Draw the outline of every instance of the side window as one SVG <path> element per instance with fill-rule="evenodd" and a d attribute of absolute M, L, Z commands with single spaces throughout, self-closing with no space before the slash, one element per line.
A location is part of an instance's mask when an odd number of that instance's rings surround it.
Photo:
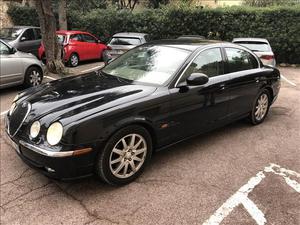
<path fill-rule="evenodd" d="M 33 29 L 27 29 L 23 34 L 21 38 L 21 40 L 26 41 L 34 40 L 35 38 Z"/>
<path fill-rule="evenodd" d="M 77 41 L 82 41 L 81 35 L 79 34 L 75 34 L 70 36 L 70 40 Z"/>
<path fill-rule="evenodd" d="M 235 72 L 252 69 L 258 68 L 258 63 L 254 56 L 253 56 L 249 53 L 248 52 L 241 49 L 235 48 L 225 48 L 226 53 L 228 60 L 228 69 L 230 73 Z"/>
<path fill-rule="evenodd" d="M 193 73 L 201 73 L 205 74 L 210 77 L 218 76 L 223 74 L 223 63 L 222 56 L 220 48 L 212 48 L 214 49 L 209 49 L 202 52 L 197 56 L 188 68 L 185 73 L 183 77 L 186 78 Z"/>
<path fill-rule="evenodd" d="M 40 40 L 42 38 L 41 35 L 41 30 L 36 28 L 35 31 L 36 36 L 36 40 Z"/>
<path fill-rule="evenodd" d="M 92 43 L 96 43 L 96 39 L 93 37 L 89 35 L 83 34 L 82 37 L 83 37 L 83 41 L 85 42 Z"/>
<path fill-rule="evenodd" d="M 9 54 L 10 52 L 10 51 L 9 47 L 1 42 L 0 43 L 0 55 Z"/>

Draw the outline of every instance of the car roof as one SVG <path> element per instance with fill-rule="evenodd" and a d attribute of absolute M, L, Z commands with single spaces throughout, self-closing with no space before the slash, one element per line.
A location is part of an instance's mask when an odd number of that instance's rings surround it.
<path fill-rule="evenodd" d="M 197 49 L 208 45 L 217 44 L 227 44 L 237 46 L 234 44 L 217 40 L 197 39 L 198 38 L 194 39 L 169 39 L 152 41 L 147 44 L 150 45 L 161 45 L 173 47 L 182 49 L 190 51 L 193 51 Z"/>
<path fill-rule="evenodd" d="M 78 34 L 91 34 L 89 32 L 74 30 L 59 30 L 55 32 L 58 34 L 63 34 L 67 35 Z"/>
<path fill-rule="evenodd" d="M 117 33 L 112 36 L 115 37 L 135 37 L 140 38 L 145 36 L 149 34 L 145 33 L 141 33 L 129 32 L 123 32 L 121 33 Z"/>
<path fill-rule="evenodd" d="M 183 38 L 190 39 L 194 39 L 192 38 L 197 39 L 205 39 L 205 37 L 200 35 L 182 35 L 177 38 L 178 39 L 185 39 Z"/>
<path fill-rule="evenodd" d="M 5 27 L 8 28 L 12 28 L 21 29 L 32 28 L 36 28 L 40 29 L 40 27 L 32 26 L 13 26 L 9 27 Z"/>
<path fill-rule="evenodd" d="M 234 38 L 232 42 L 261 42 L 269 44 L 268 40 L 263 38 Z"/>

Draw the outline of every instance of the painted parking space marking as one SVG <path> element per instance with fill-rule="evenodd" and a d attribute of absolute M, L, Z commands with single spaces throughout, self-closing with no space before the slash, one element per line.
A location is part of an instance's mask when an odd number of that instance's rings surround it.
<path fill-rule="evenodd" d="M 296 87 L 297 85 L 288 79 L 283 75 L 281 75 L 281 77 L 283 80 L 291 85 Z"/>
<path fill-rule="evenodd" d="M 46 78 L 52 80 L 56 80 L 56 79 L 50 76 L 43 76 Z"/>
<path fill-rule="evenodd" d="M 102 66 L 97 66 L 92 68 L 81 71 L 83 73 L 88 72 L 102 68 L 104 66 L 100 65 Z"/>
<path fill-rule="evenodd" d="M 234 194 L 207 220 L 202 225 L 219 225 L 233 210 L 233 209 L 239 205 L 243 205 L 246 210 L 250 215 L 254 219 L 258 225 L 264 225 L 267 221 L 263 213 L 248 196 L 249 193 L 265 178 L 267 173 L 272 173 L 279 176 L 283 177 L 287 185 L 294 189 L 296 192 L 300 193 L 300 183 L 290 178 L 290 176 L 294 176 L 300 179 L 300 174 L 294 171 L 283 168 L 278 165 L 271 163 L 270 165 L 264 168 L 264 170 L 259 172 L 253 177 L 243 186 Z"/>

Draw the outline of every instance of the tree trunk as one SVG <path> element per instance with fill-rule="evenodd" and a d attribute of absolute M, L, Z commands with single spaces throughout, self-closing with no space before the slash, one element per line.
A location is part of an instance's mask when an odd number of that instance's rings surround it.
<path fill-rule="evenodd" d="M 47 0 L 35 0 L 35 4 L 39 19 L 41 30 L 42 37 L 42 41 L 44 45 L 46 58 L 47 62 L 47 67 L 48 71 L 53 73 L 60 74 L 65 73 L 64 65 L 63 64 L 61 58 L 61 46 L 58 45 L 56 35 L 56 20 L 53 12 L 52 7 L 51 1 Z"/>
<path fill-rule="evenodd" d="M 62 30 L 67 30 L 67 17 L 66 12 L 67 4 L 66 0 L 59 0 L 58 4 L 58 8 L 59 24 L 59 29 Z"/>

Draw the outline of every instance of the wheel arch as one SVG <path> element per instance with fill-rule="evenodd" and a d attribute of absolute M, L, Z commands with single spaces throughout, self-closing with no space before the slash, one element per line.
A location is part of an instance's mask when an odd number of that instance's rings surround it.
<path fill-rule="evenodd" d="M 263 90 L 267 90 L 269 92 L 270 96 L 271 100 L 270 98 L 270 102 L 273 102 L 274 96 L 274 92 L 272 87 L 267 85 L 264 86 L 260 89 Z"/>
<path fill-rule="evenodd" d="M 39 69 L 42 74 L 43 77 L 44 73 L 43 69 L 40 65 L 36 64 L 32 64 L 28 66 L 25 70 L 24 74 L 23 81 L 25 81 L 25 78 L 27 73 L 29 69 L 35 67 L 39 68 Z"/>
<path fill-rule="evenodd" d="M 105 138 L 105 142 L 107 142 L 115 133 L 124 128 L 128 126 L 136 125 L 142 127 L 148 131 L 151 137 L 153 149 L 155 149 L 155 148 L 157 144 L 157 137 L 154 126 L 153 125 L 151 122 L 142 118 L 137 119 L 131 120 L 130 120 L 122 122 L 111 131 L 109 136 Z M 154 152 L 153 150 L 152 152 Z"/>

